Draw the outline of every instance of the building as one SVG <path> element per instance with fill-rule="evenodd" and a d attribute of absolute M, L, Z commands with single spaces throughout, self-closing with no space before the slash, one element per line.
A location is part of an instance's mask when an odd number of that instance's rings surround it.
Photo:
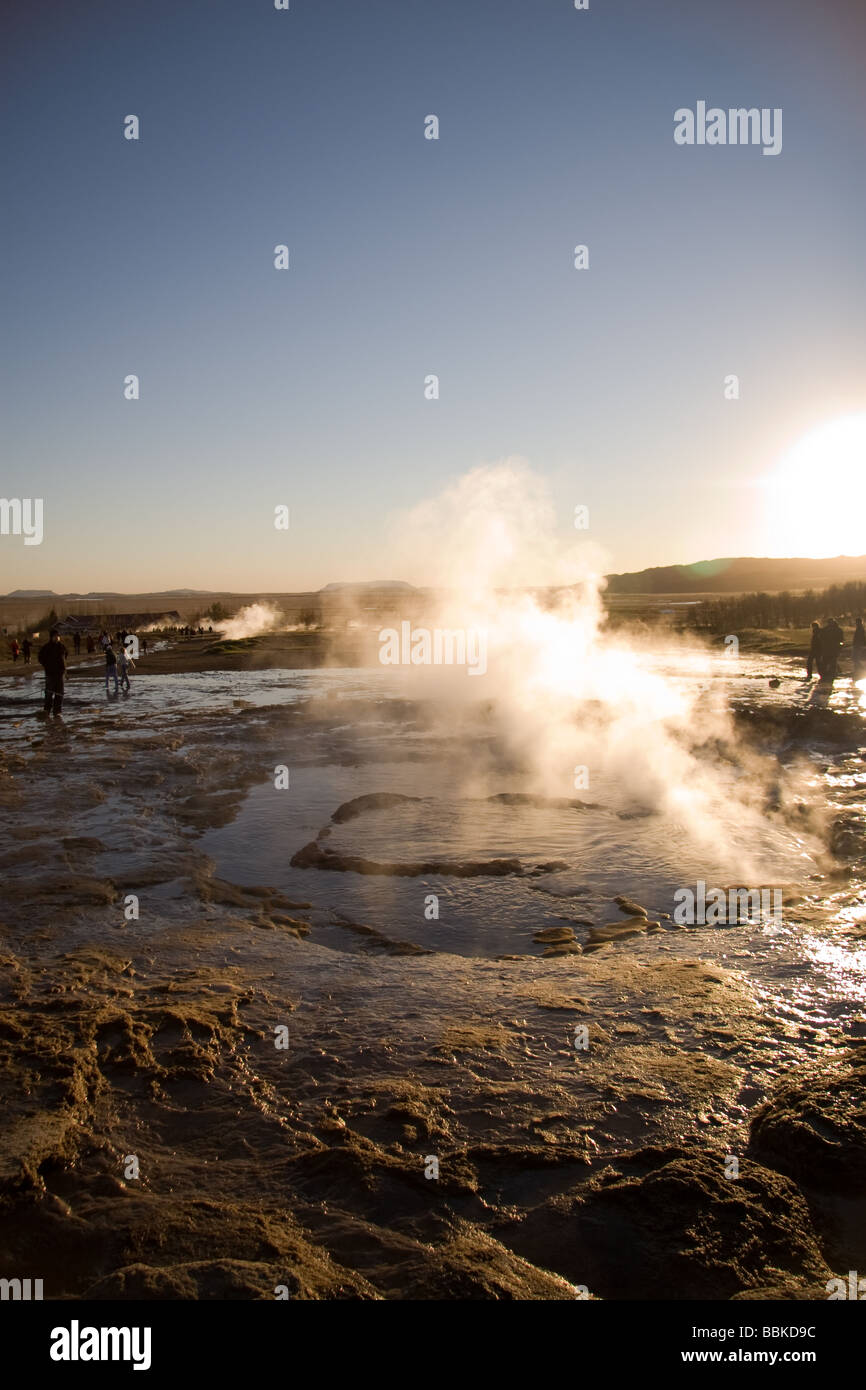
<path fill-rule="evenodd" d="M 74 636 L 75 632 L 83 635 L 89 632 L 97 633 L 103 630 L 113 633 L 120 631 L 136 632 L 155 625 L 161 627 L 183 626 L 179 613 L 175 609 L 161 613 L 157 612 L 114 614 L 73 615 L 65 617 L 56 624 L 58 631 L 63 635 Z"/>

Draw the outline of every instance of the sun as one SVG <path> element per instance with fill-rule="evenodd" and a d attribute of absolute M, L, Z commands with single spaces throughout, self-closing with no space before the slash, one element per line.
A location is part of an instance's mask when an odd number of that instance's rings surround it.
<path fill-rule="evenodd" d="M 802 438 L 783 458 L 778 469 L 768 480 L 769 532 L 773 540 L 771 554 L 790 556 L 819 557 L 866 554 L 866 411 L 844 417 L 820 426 Z"/>

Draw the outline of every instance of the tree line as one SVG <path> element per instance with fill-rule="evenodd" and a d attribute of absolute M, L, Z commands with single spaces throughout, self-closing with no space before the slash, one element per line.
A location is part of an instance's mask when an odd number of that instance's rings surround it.
<path fill-rule="evenodd" d="M 799 593 L 784 591 L 773 593 L 758 592 L 703 602 L 693 607 L 685 621 L 687 626 L 714 632 L 729 632 L 749 628 L 767 629 L 782 628 L 801 629 L 830 616 L 840 619 L 851 619 L 866 614 L 866 582 L 849 582 L 818 591 L 810 590 Z"/>

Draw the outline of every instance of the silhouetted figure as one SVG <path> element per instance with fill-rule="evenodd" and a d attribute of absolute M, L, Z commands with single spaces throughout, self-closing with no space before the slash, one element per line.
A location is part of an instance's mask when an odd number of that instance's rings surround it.
<path fill-rule="evenodd" d="M 129 670 L 134 668 L 134 664 L 128 654 L 125 647 L 121 647 L 120 651 L 117 658 L 117 667 L 120 677 L 120 687 L 126 691 L 130 691 Z"/>
<path fill-rule="evenodd" d="M 88 654 L 92 654 L 95 649 L 95 643 L 92 633 L 87 633 L 86 645 Z"/>
<path fill-rule="evenodd" d="M 25 665 L 31 665 L 31 657 L 32 645 L 29 639 L 25 637 L 22 644 L 22 648 Z"/>
<path fill-rule="evenodd" d="M 81 636 L 79 632 L 75 632 L 73 636 L 74 648 L 76 655 L 80 654 L 81 648 Z"/>
<path fill-rule="evenodd" d="M 146 637 L 142 637 L 140 643 L 140 650 L 142 655 L 146 656 L 148 648 L 148 642 Z"/>
<path fill-rule="evenodd" d="M 866 632 L 864 628 L 862 618 L 857 618 L 852 643 L 853 678 L 857 680 L 862 679 L 866 673 Z"/>
<path fill-rule="evenodd" d="M 117 657 L 110 642 L 105 648 L 105 654 L 106 668 L 105 672 L 106 688 L 106 694 L 109 694 L 109 682 L 112 677 L 114 681 L 114 694 L 118 695 L 118 674 Z"/>
<path fill-rule="evenodd" d="M 48 641 L 39 651 L 38 658 L 45 670 L 44 714 L 60 715 L 63 703 L 67 650 L 60 640 L 58 629 L 52 627 Z"/>
<path fill-rule="evenodd" d="M 834 619 L 830 618 L 821 629 L 821 660 L 819 664 L 819 671 L 823 681 L 832 684 L 836 677 L 839 654 L 844 642 L 844 636 L 841 629 Z"/>
<path fill-rule="evenodd" d="M 815 668 L 820 671 L 820 657 L 822 642 L 820 624 L 816 621 L 811 623 L 811 643 L 807 661 L 807 679 L 811 679 Z"/>
<path fill-rule="evenodd" d="M 10 647 L 13 663 L 17 663 L 17 661 L 20 651 L 19 643 L 15 638 L 10 642 Z"/>

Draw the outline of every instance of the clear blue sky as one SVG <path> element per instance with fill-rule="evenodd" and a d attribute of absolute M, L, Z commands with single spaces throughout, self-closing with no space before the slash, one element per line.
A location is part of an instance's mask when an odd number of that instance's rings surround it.
<path fill-rule="evenodd" d="M 386 552 L 387 519 L 481 462 L 519 455 L 549 481 L 566 536 L 577 502 L 590 506 L 591 532 L 617 570 L 730 554 L 783 552 L 753 486 L 808 429 L 866 405 L 864 91 L 866 20 L 862 0 L 593 1 L 580 13 L 570 0 L 292 0 L 288 13 L 260 0 L 7 0 L 2 21 L 2 496 L 45 498 L 45 541 L 38 547 L 0 536 L 0 589 L 311 588 L 334 579 L 395 578 Z M 783 151 L 675 146 L 673 112 L 696 104 L 783 108 Z M 271 524 L 275 504 L 291 506 L 288 537 Z M 125 374 L 140 375 L 141 400 L 123 400 Z M 723 400 L 725 374 L 740 375 L 741 400 Z M 290 245 L 291 269 L 273 269 L 274 244 Z M 574 244 L 589 244 L 590 270 L 573 269 Z M 141 140 L 123 139 L 123 117 L 140 116 Z M 423 399 L 426 374 L 440 375 L 440 400 Z M 441 119 L 439 142 L 423 139 L 428 113 Z"/>

